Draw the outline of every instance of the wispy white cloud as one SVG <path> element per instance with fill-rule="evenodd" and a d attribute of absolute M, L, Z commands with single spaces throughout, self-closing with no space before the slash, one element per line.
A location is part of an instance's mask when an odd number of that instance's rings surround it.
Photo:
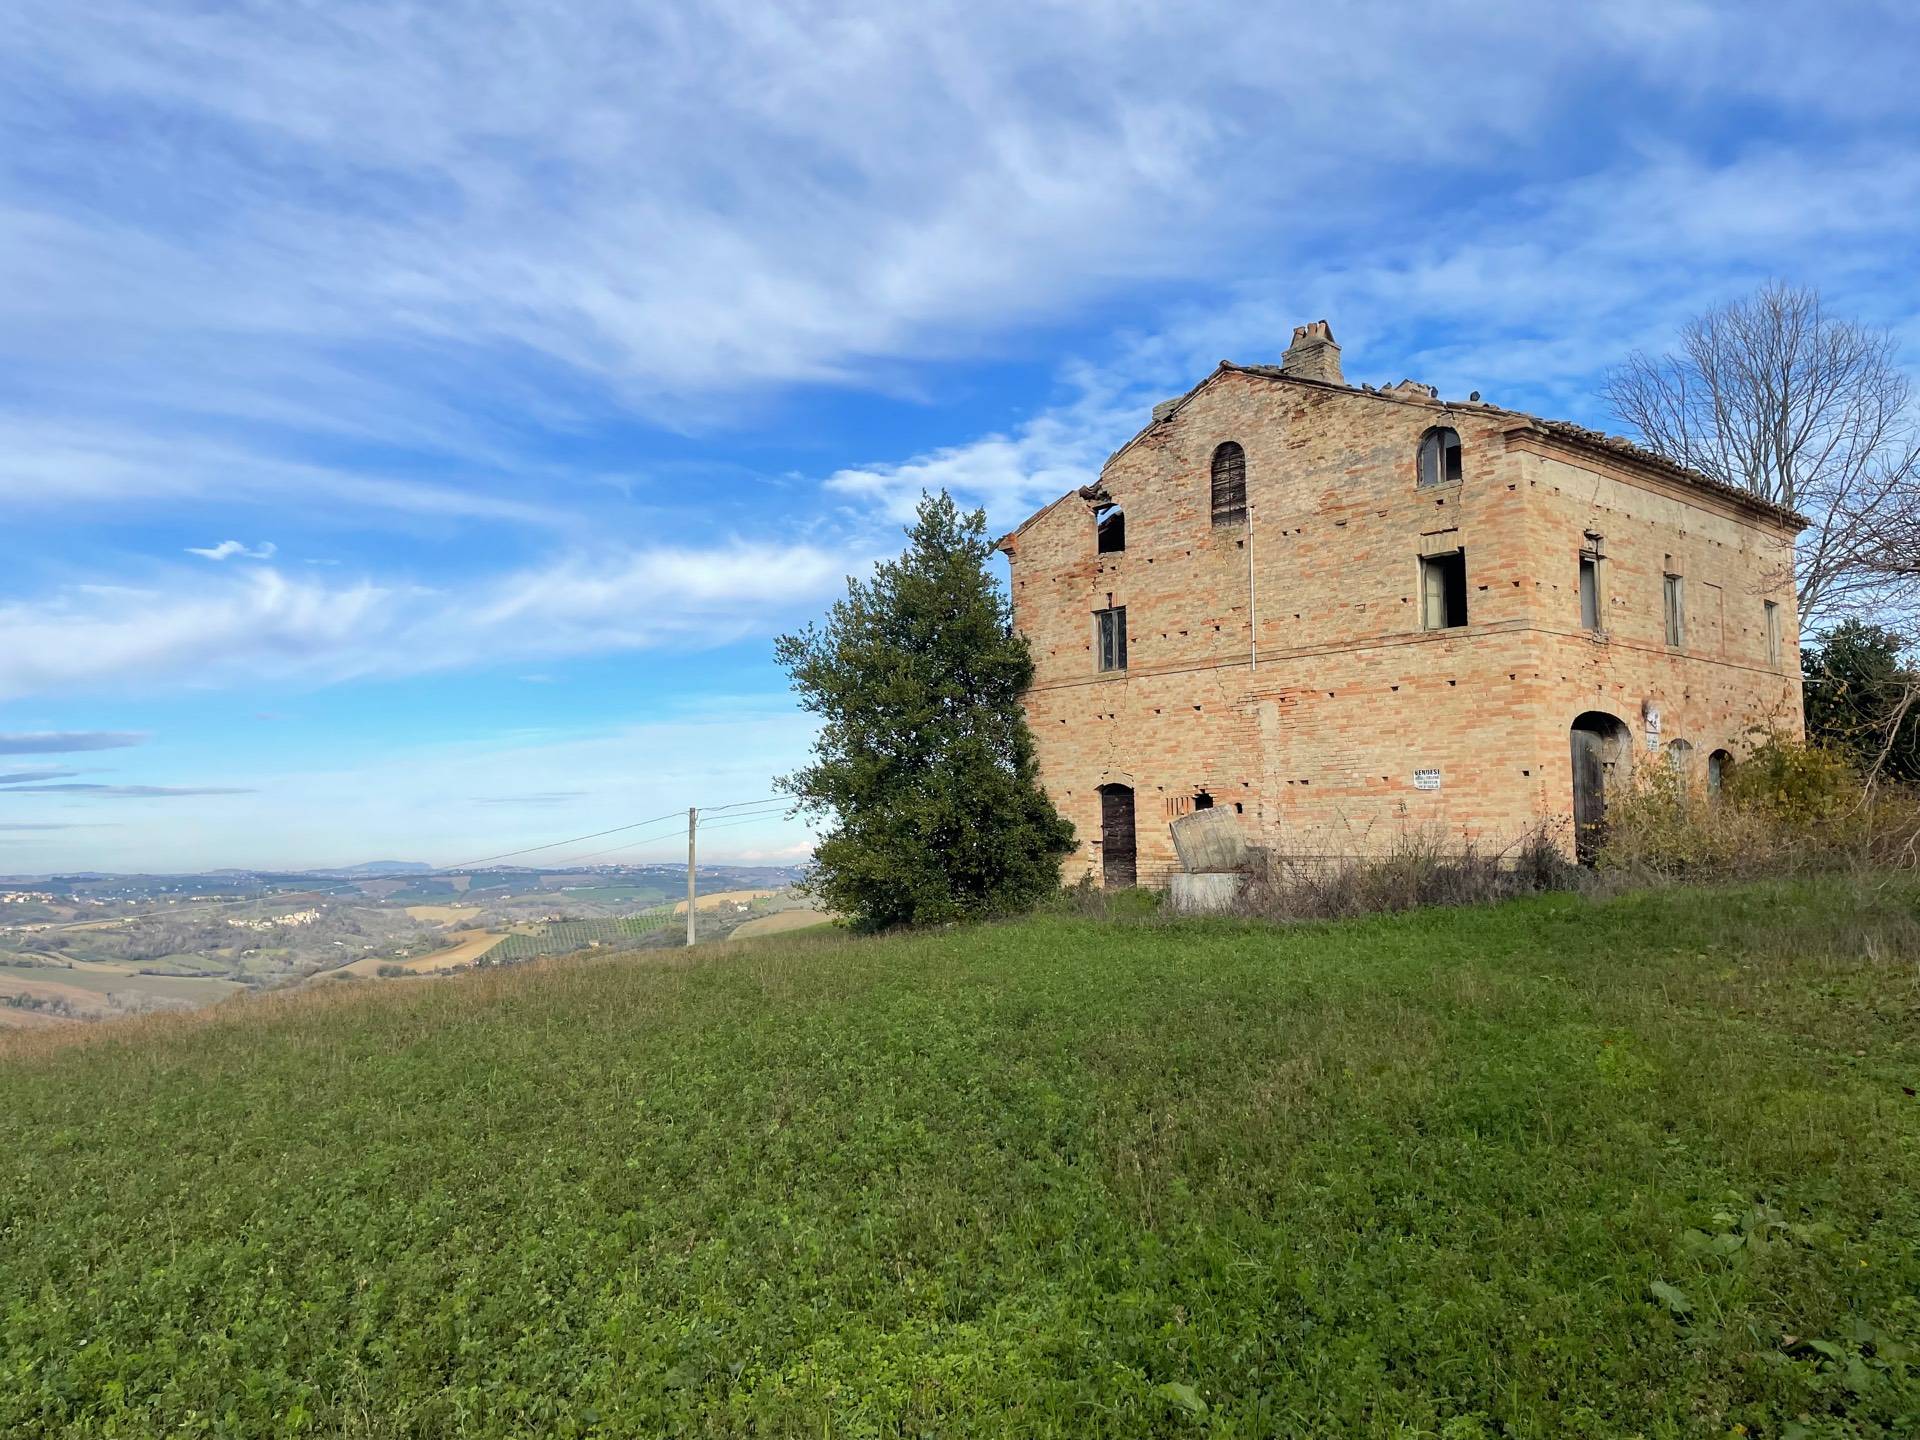
<path fill-rule="evenodd" d="M 156 859 L 149 836 L 131 825 L 123 835 L 50 836 L 35 852 L 35 867 L 137 868 L 158 863 L 169 869 L 238 864 L 266 867 L 352 864 L 374 858 L 416 859 L 445 864 L 615 827 L 687 807 L 751 799 L 768 793 L 769 778 L 803 763 L 814 723 L 775 697 L 729 697 L 717 706 L 699 700 L 662 709 L 644 723 L 402 745 L 355 763 L 325 754 L 259 756 L 220 775 L 221 782 L 253 793 L 167 803 L 167 813 L 193 817 L 169 833 L 169 849 Z M 556 864 L 592 855 L 592 863 L 685 858 L 684 818 L 670 823 L 540 852 L 534 862 Z M 763 824 L 718 830 L 701 844 L 703 857 L 718 864 L 777 851 L 805 853 L 807 827 L 772 814 Z M 520 807 L 449 803 L 450 797 L 498 796 L 501 776 L 509 776 L 529 794 L 587 791 L 558 805 Z M 40 796 L 40 803 L 85 806 L 84 815 L 125 813 L 81 796 Z M 74 812 L 33 812 L 23 819 L 63 819 Z"/>
<path fill-rule="evenodd" d="M 875 379 L 891 361 L 968 351 L 1030 321 L 1066 316 L 1123 281 L 1224 274 L 1273 254 L 1265 215 L 1359 218 L 1406 168 L 1472 167 L 1530 140 L 1568 82 L 1601 65 L 1671 74 L 1689 49 L 1650 23 L 1509 3 L 1382 12 L 1368 8 L 962 4 L 661 5 L 468 3 L 404 8 L 357 0 L 310 9 L 109 2 L 80 15 L 61 0 L 17 0 L 0 122 L 32 141 L 35 164 L 14 166 L 0 264 L 12 277 L 0 316 L 45 367 L 103 366 L 131 399 L 257 420 L 310 408 L 302 427 L 439 415 L 477 435 L 488 428 L 461 392 L 475 383 L 562 417 L 625 404 L 678 424 L 689 406 L 765 384 Z M 1674 30 L 1737 61 L 1744 26 L 1706 11 Z M 129 138 L 104 166 L 89 122 L 112 118 Z M 1475 77 L 1435 104 L 1438 54 L 1450 75 Z"/>
<path fill-rule="evenodd" d="M 40 731 L 0 733 L 0 754 L 61 754 L 131 747 L 145 742 L 149 737 L 143 732 L 109 731 Z"/>
<path fill-rule="evenodd" d="M 946 488 L 1005 525 L 1097 475 L 1105 458 L 1148 420 L 1153 401 L 1184 392 L 1223 359 L 1276 363 L 1297 322 L 1331 317 L 1350 381 L 1386 383 L 1411 375 L 1461 398 L 1474 389 L 1499 402 L 1605 424 L 1597 396 L 1600 374 L 1634 348 L 1664 346 L 1683 317 L 1780 272 L 1821 283 L 1835 306 L 1875 323 L 1920 325 L 1920 303 L 1901 282 L 1905 217 L 1920 211 L 1920 159 L 1910 147 L 1865 142 L 1842 150 L 1767 146 L 1718 163 L 1670 148 L 1639 154 L 1583 177 L 1533 185 L 1461 205 L 1451 224 L 1382 240 L 1364 253 L 1337 253 L 1298 282 L 1243 281 L 1214 303 L 1176 306 L 1155 327 L 1125 329 L 1100 348 L 1061 367 L 1058 399 L 1019 423 L 901 460 L 844 468 L 826 478 L 827 490 L 903 516 L 922 490 Z"/>
<path fill-rule="evenodd" d="M 272 542 L 262 542 L 254 547 L 248 547 L 244 542 L 228 539 L 210 547 L 186 547 L 186 553 L 197 555 L 214 561 L 223 561 L 235 557 L 262 560 L 271 559 L 277 552 L 277 546 Z"/>
<path fill-rule="evenodd" d="M 0 603 L 0 699 L 73 691 L 211 686 L 264 677 L 319 684 L 359 676 L 419 673 L 482 663 L 663 647 L 703 649 L 762 632 L 828 593 L 857 561 L 815 546 L 739 542 L 714 548 L 600 549 L 448 588 L 366 578 L 332 586 L 264 565 L 222 577 L 189 571 L 163 571 L 139 593 L 76 587 L 33 599 Z M 13 746 L 61 746 L 62 737 L 17 736 Z"/>
<path fill-rule="evenodd" d="M 38 793 L 72 795 L 93 799 L 142 799 L 199 797 L 251 794 L 250 789 L 235 787 L 201 787 L 76 783 L 13 785 L 0 794 Z"/>

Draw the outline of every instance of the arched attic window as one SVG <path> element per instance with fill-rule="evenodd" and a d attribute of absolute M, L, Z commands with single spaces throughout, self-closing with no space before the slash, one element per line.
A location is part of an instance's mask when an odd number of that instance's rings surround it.
<path fill-rule="evenodd" d="M 1463 477 L 1461 442 L 1458 432 L 1449 427 L 1436 427 L 1426 432 L 1421 441 L 1418 458 L 1418 483 L 1421 488 L 1460 483 Z"/>
<path fill-rule="evenodd" d="M 1217 527 L 1245 524 L 1247 511 L 1245 451 L 1238 442 L 1228 441 L 1216 447 L 1211 464 L 1211 506 L 1212 524 Z"/>

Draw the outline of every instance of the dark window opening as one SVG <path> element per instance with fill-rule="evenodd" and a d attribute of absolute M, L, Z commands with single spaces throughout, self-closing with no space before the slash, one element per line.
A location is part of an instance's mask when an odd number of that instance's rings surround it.
<path fill-rule="evenodd" d="M 1446 427 L 1438 427 L 1427 432 L 1419 446 L 1418 483 L 1421 488 L 1461 483 L 1463 476 L 1461 440 L 1456 430 Z"/>
<path fill-rule="evenodd" d="M 1578 576 L 1581 625 L 1587 630 L 1596 632 L 1601 629 L 1599 587 L 1599 556 L 1589 552 L 1580 555 Z"/>
<path fill-rule="evenodd" d="M 1467 581 L 1464 548 L 1447 553 L 1422 557 L 1420 561 L 1423 625 L 1425 629 L 1432 630 L 1461 627 L 1467 625 Z"/>
<path fill-rule="evenodd" d="M 1104 505 L 1096 511 L 1096 521 L 1097 553 L 1121 553 L 1126 549 L 1124 511 L 1117 505 Z"/>
<path fill-rule="evenodd" d="M 1211 466 L 1211 508 L 1212 524 L 1217 527 L 1244 524 L 1247 512 L 1245 451 L 1238 443 L 1230 441 L 1220 444 L 1214 453 Z"/>
<path fill-rule="evenodd" d="M 1709 793 L 1718 794 L 1721 790 L 1733 763 L 1733 757 L 1730 752 L 1724 749 L 1716 749 L 1708 756 L 1706 782 Z"/>
<path fill-rule="evenodd" d="M 1101 671 L 1118 671 L 1127 669 L 1126 609 L 1122 606 L 1095 611 L 1097 668 Z"/>
<path fill-rule="evenodd" d="M 1664 577 L 1664 598 L 1665 642 L 1671 646 L 1680 647 L 1686 644 L 1685 603 L 1684 596 L 1684 577 L 1678 574 L 1668 572 Z"/>
<path fill-rule="evenodd" d="M 1202 791 L 1194 795 L 1193 810 L 1199 811 L 1213 808 L 1215 803 L 1214 797 L 1208 792 Z"/>

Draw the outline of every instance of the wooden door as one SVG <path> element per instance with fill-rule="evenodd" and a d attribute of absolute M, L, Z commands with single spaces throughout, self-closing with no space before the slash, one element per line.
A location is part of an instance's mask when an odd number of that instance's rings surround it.
<path fill-rule="evenodd" d="M 1591 861 L 1598 849 L 1603 833 L 1606 803 L 1605 795 L 1607 738 L 1596 731 L 1576 727 L 1570 731 L 1574 801 L 1573 812 L 1577 856 L 1583 862 Z"/>
<path fill-rule="evenodd" d="M 1108 889 L 1133 887 L 1137 881 L 1134 791 L 1129 787 L 1118 785 L 1101 786 L 1103 858 L 1103 883 Z"/>

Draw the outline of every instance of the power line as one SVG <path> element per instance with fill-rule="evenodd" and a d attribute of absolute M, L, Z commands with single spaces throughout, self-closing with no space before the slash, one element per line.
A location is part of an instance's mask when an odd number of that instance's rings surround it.
<path fill-rule="evenodd" d="M 745 818 L 757 818 L 785 814 L 789 807 L 785 805 L 776 805 L 754 810 L 738 811 L 722 814 L 718 818 L 723 821 L 729 821 Z M 703 825 L 710 823 L 709 813 L 702 810 L 699 823 Z"/>
<path fill-rule="evenodd" d="M 669 818 L 675 822 L 673 826 L 655 835 L 632 837 L 614 846 L 597 851 L 569 857 L 554 862 L 556 868 L 569 867 L 601 856 L 618 853 L 640 845 L 652 844 L 673 834 L 681 822 L 677 814 Z"/>
<path fill-rule="evenodd" d="M 701 810 L 698 829 L 727 828 L 728 824 L 742 823 L 773 818 L 786 811 L 788 802 L 782 800 L 739 802 L 733 806 Z M 642 827 L 649 823 L 669 823 L 667 828 L 654 835 L 632 837 L 615 846 L 564 858 L 554 863 L 556 868 L 570 867 L 608 855 L 664 840 L 674 832 L 680 822 L 680 814 L 676 812 L 655 822 L 641 822 Z M 710 821 L 706 816 L 730 810 L 723 822 Z M 750 810 L 743 807 L 767 807 Z"/>
<path fill-rule="evenodd" d="M 767 815 L 758 815 L 756 816 L 749 816 L 743 819 L 734 819 L 710 825 L 703 821 L 698 828 L 703 831 L 709 829 L 722 829 L 772 818 Z"/>
<path fill-rule="evenodd" d="M 717 806 L 701 807 L 701 814 L 718 813 L 771 803 L 776 803 L 784 806 L 788 802 L 784 796 L 769 796 L 758 799 Z"/>
<path fill-rule="evenodd" d="M 444 868 L 450 871 L 464 870 L 505 859 L 560 847 L 652 825 L 677 817 L 678 811 L 666 815 L 607 829 L 602 831 L 480 858 Z"/>

